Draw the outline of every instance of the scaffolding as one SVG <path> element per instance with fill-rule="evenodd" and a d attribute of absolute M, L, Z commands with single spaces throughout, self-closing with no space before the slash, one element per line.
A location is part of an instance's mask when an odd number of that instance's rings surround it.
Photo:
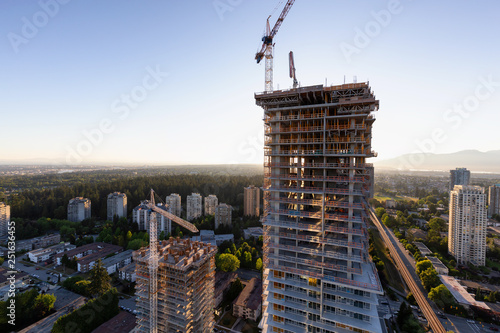
<path fill-rule="evenodd" d="M 263 320 L 260 325 L 264 332 L 337 332 L 339 328 L 361 332 L 379 332 L 381 328 L 376 307 L 378 303 L 377 294 L 383 293 L 375 268 L 368 255 L 365 204 L 364 198 L 370 197 L 373 164 L 365 162 L 367 158 L 377 156 L 371 147 L 372 126 L 375 118 L 371 113 L 378 110 L 379 105 L 367 82 L 327 87 L 315 86 L 255 94 L 256 103 L 264 109 L 265 146 L 264 151 L 264 212 L 262 221 L 264 228 Z"/>
<path fill-rule="evenodd" d="M 197 241 L 193 242 L 188 239 L 171 238 L 167 241 L 158 242 L 157 249 L 158 256 L 157 287 L 156 295 L 157 303 L 157 318 L 156 323 L 158 332 L 212 332 L 214 323 L 213 311 L 214 307 L 214 293 L 215 257 L 217 247 Z M 136 292 L 138 313 L 137 318 L 138 332 L 150 332 L 150 274 L 149 265 L 151 252 L 148 246 L 134 252 L 133 258 L 136 263 Z"/>

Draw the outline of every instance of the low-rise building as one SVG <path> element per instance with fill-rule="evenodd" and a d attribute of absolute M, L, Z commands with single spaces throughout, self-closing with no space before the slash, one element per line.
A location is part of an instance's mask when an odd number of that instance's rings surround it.
<path fill-rule="evenodd" d="M 108 255 L 113 253 L 117 253 L 121 252 L 123 248 L 121 246 L 109 244 L 101 242 L 97 242 L 95 243 L 87 244 L 68 251 L 63 253 L 59 253 L 55 255 L 55 259 L 56 265 L 62 265 L 62 258 L 65 254 L 70 260 L 74 258 L 79 261 L 85 258 L 87 260 L 94 257 L 89 257 L 87 256 L 96 255 L 94 260 L 102 259 Z M 93 261 L 87 261 L 86 264 L 87 264 Z"/>
<path fill-rule="evenodd" d="M 223 300 L 225 294 L 226 294 L 230 287 L 233 281 L 235 281 L 238 275 L 234 272 L 228 272 L 218 271 L 215 275 L 215 307 L 219 306 L 219 305 Z"/>
<path fill-rule="evenodd" d="M 244 239 L 248 239 L 252 237 L 257 238 L 261 236 L 263 236 L 263 228 L 261 227 L 251 227 L 243 230 L 244 235 Z"/>
<path fill-rule="evenodd" d="M 127 250 L 125 251 L 117 254 L 108 258 L 103 259 L 102 261 L 103 267 L 107 268 L 108 274 L 112 274 L 116 272 L 118 269 L 130 264 L 132 262 L 132 258 L 133 250 Z"/>
<path fill-rule="evenodd" d="M 134 282 L 136 281 L 135 264 L 134 262 L 131 263 L 118 269 L 119 274 L 119 278 L 123 280 L 128 280 L 126 281 Z"/>
<path fill-rule="evenodd" d="M 61 240 L 60 234 L 50 234 L 48 235 L 42 236 L 24 240 L 16 241 L 16 252 L 23 251 L 21 250 L 29 251 L 47 247 L 56 244 L 58 244 Z"/>
<path fill-rule="evenodd" d="M 433 253 L 422 243 L 420 242 L 414 242 L 414 244 L 421 253 L 422 256 L 426 256 Z"/>
<path fill-rule="evenodd" d="M 76 248 L 76 246 L 67 242 L 65 243 L 59 244 L 43 249 L 39 249 L 33 250 L 27 253 L 29 260 L 35 263 L 45 262 L 53 259 L 56 254 L 71 250 Z"/>
<path fill-rule="evenodd" d="M 426 257 L 426 258 L 431 261 L 432 265 L 439 275 L 448 275 L 449 271 L 448 267 L 441 262 L 437 257 L 429 256 Z"/>
<path fill-rule="evenodd" d="M 249 319 L 255 321 L 257 320 L 261 313 L 262 293 L 262 281 L 256 278 L 252 278 L 237 298 L 233 303 L 233 315 L 236 317 L 240 317 L 244 319 Z"/>
<path fill-rule="evenodd" d="M 214 231 L 212 230 L 200 230 L 200 235 L 191 237 L 192 242 L 193 241 L 200 241 L 208 244 L 220 246 L 224 241 L 226 241 L 234 242 L 234 235 L 232 234 L 221 234 L 215 235 Z"/>

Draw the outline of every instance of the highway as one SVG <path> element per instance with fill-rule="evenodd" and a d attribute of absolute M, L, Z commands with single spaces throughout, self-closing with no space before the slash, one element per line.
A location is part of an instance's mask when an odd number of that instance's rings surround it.
<path fill-rule="evenodd" d="M 434 333 L 446 333 L 446 331 L 426 297 L 425 292 L 421 286 L 420 282 L 413 268 L 409 262 L 404 263 L 399 251 L 397 249 L 399 241 L 391 235 L 377 217 L 373 209 L 366 201 L 365 204 L 369 207 L 370 217 L 375 226 L 376 226 L 386 245 L 389 249 L 391 255 L 395 261 L 397 266 L 410 290 L 414 296 L 416 301 Z"/>

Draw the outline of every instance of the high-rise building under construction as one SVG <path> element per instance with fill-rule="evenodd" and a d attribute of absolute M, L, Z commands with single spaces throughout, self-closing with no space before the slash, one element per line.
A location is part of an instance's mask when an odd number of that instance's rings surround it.
<path fill-rule="evenodd" d="M 366 209 L 370 186 L 370 165 L 365 160 L 376 155 L 371 148 L 372 125 L 375 119 L 372 113 L 380 106 L 367 82 L 326 87 L 321 85 L 296 88 L 290 90 L 259 93 L 255 95 L 256 103 L 264 109 L 265 142 L 264 211 L 262 221 L 264 228 L 263 318 L 260 325 L 264 332 L 382 332 L 381 325 L 377 311 L 378 295 L 383 293 L 375 268 L 368 255 L 368 242 Z"/>
<path fill-rule="evenodd" d="M 200 242 L 192 242 L 188 239 L 184 240 L 171 238 L 167 241 L 163 241 L 158 244 L 158 251 L 159 255 L 157 277 L 157 312 L 155 332 L 209 333 L 213 331 L 214 323 L 214 315 L 213 311 L 215 304 L 214 292 L 215 256 L 218 247 Z M 137 332 L 151 332 L 149 312 L 151 304 L 149 283 L 150 247 L 135 251 L 133 257 L 136 264 L 136 274 L 137 318 Z"/>

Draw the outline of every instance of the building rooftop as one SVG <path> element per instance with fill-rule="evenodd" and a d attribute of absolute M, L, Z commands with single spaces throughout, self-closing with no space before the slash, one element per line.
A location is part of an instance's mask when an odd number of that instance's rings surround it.
<path fill-rule="evenodd" d="M 81 253 L 91 250 L 94 251 L 99 251 L 106 248 L 106 249 L 115 250 L 111 252 L 115 252 L 118 251 L 122 249 L 122 247 L 102 242 L 97 242 L 95 243 L 87 244 L 68 251 L 66 252 L 57 254 L 56 257 L 61 257 L 65 254 L 70 258 Z"/>
<path fill-rule="evenodd" d="M 172 236 L 168 241 L 166 240 L 162 241 L 158 244 L 159 266 L 165 265 L 180 270 L 187 270 L 194 264 L 199 262 L 208 255 L 214 255 L 217 251 L 217 246 L 211 245 L 203 242 L 195 241 L 194 242 L 189 239 L 180 239 L 178 236 L 175 240 Z M 149 246 L 133 252 L 134 254 L 134 261 L 149 261 Z"/>
<path fill-rule="evenodd" d="M 134 263 L 136 262 L 133 262 L 129 264 L 119 269 L 119 270 L 124 272 L 127 273 L 134 273 L 136 264 Z"/>
<path fill-rule="evenodd" d="M 133 253 L 133 250 L 126 250 L 108 258 L 102 260 L 103 266 L 106 267 L 117 264 L 128 258 L 131 258 Z"/>
<path fill-rule="evenodd" d="M 425 257 L 430 260 L 434 267 L 437 267 L 448 270 L 448 267 L 441 262 L 441 260 L 440 260 L 436 257 L 430 256 Z"/>
<path fill-rule="evenodd" d="M 424 256 L 426 256 L 432 253 L 427 247 L 426 245 L 420 242 L 414 242 L 414 244 L 422 254 Z"/>
<path fill-rule="evenodd" d="M 439 277 L 442 282 L 452 294 L 458 303 L 466 305 L 472 305 L 478 307 L 480 307 L 489 311 L 489 307 L 483 302 L 479 302 L 475 300 L 473 296 L 470 295 L 467 291 L 455 278 L 451 276 L 439 275 Z"/>
<path fill-rule="evenodd" d="M 244 307 L 249 308 L 253 310 L 257 310 L 261 303 L 262 299 L 262 281 L 256 278 L 252 278 L 237 298 L 233 303 L 233 304 Z"/>

